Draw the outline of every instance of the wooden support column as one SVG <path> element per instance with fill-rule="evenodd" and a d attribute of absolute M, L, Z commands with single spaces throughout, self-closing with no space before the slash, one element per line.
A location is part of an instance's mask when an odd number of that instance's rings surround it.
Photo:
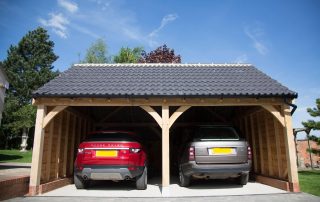
<path fill-rule="evenodd" d="M 44 140 L 44 136 L 43 121 L 46 114 L 46 106 L 42 105 L 39 105 L 37 109 L 36 121 L 34 139 L 32 162 L 30 176 L 30 186 L 29 191 L 30 195 L 36 195 L 38 191 L 38 187 L 40 184 L 41 168 L 42 164 L 43 144 Z"/>
<path fill-rule="evenodd" d="M 45 177 L 45 181 L 49 181 L 50 180 L 51 166 L 51 162 L 52 146 L 52 142 L 54 130 L 55 121 L 51 121 L 49 126 L 50 126 L 48 135 L 47 150 L 48 152 L 46 154 L 46 166 L 45 173 L 46 173 Z"/>
<path fill-rule="evenodd" d="M 68 141 L 70 130 L 70 114 L 71 113 L 67 112 L 66 129 L 66 131 L 64 135 L 65 137 L 64 146 L 64 148 L 63 152 L 64 150 L 63 156 L 64 154 L 63 161 L 64 161 L 63 164 L 63 177 L 66 177 L 67 175 L 67 163 L 68 163 L 67 159 L 68 149 L 69 141 Z"/>
<path fill-rule="evenodd" d="M 251 128 L 251 132 L 252 146 L 251 146 L 253 150 L 253 158 L 254 172 L 257 173 L 258 171 L 258 166 L 257 168 L 258 164 L 257 157 L 258 153 L 257 155 L 256 140 L 256 135 L 259 135 L 255 133 L 254 126 L 253 116 L 251 115 L 249 116 Z"/>
<path fill-rule="evenodd" d="M 56 146 L 55 150 L 56 149 L 55 166 L 55 179 L 58 179 L 59 177 L 59 167 L 61 166 L 59 166 L 61 162 L 60 156 L 61 142 L 62 130 L 63 118 L 63 114 L 61 113 L 58 118 L 59 118 L 58 125 L 59 123 L 58 127 L 57 140 Z"/>
<path fill-rule="evenodd" d="M 151 115 L 159 125 L 162 129 L 162 195 L 165 196 L 169 196 L 170 194 L 168 189 L 170 184 L 170 155 L 169 151 L 170 145 L 169 139 L 170 135 L 170 128 L 181 114 L 191 107 L 192 106 L 182 106 L 177 109 L 171 116 L 170 119 L 169 106 L 167 105 L 162 105 L 162 115 L 160 116 L 152 107 L 148 106 L 139 106 Z"/>
<path fill-rule="evenodd" d="M 289 106 L 285 105 L 283 108 L 284 119 L 285 125 L 284 130 L 285 138 L 286 154 L 287 158 L 288 176 L 289 181 L 290 185 L 290 191 L 294 192 L 298 192 L 300 191 L 299 184 L 298 174 L 297 170 L 296 159 L 294 136 L 293 137 L 292 121 L 291 112 Z"/>
<path fill-rule="evenodd" d="M 73 116 L 72 129 L 70 140 L 70 145 L 69 162 L 69 174 L 72 175 L 73 173 L 74 156 L 75 139 L 76 133 L 76 116 Z"/>
<path fill-rule="evenodd" d="M 280 134 L 277 119 L 276 121 L 274 117 L 273 120 L 273 121 L 275 132 L 275 142 L 276 146 L 277 162 L 277 167 L 278 171 L 277 174 L 280 179 L 283 178 L 282 173 L 282 167 L 281 154 L 282 156 L 281 151 L 281 147 Z"/>
<path fill-rule="evenodd" d="M 168 187 L 170 183 L 170 166 L 169 161 L 170 163 L 169 146 L 169 106 L 162 106 L 162 187 Z"/>
<path fill-rule="evenodd" d="M 267 114 L 265 114 L 264 119 L 265 127 L 265 131 L 266 141 L 267 149 L 268 169 L 267 168 L 268 172 L 268 176 L 273 177 L 274 173 L 273 172 L 273 164 L 272 157 L 273 153 L 271 152 L 273 152 L 271 146 L 270 135 L 268 129 L 269 131 L 268 122 L 268 118 Z"/>

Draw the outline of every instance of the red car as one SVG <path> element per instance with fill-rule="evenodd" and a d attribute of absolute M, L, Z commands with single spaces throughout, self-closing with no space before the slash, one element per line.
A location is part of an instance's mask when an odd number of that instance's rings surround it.
<path fill-rule="evenodd" d="M 74 182 L 77 189 L 81 189 L 86 188 L 91 180 L 135 180 L 137 189 L 147 189 L 147 157 L 146 152 L 137 135 L 133 132 L 119 131 L 96 131 L 88 134 L 87 139 L 82 142 L 79 146 L 74 168 Z"/>

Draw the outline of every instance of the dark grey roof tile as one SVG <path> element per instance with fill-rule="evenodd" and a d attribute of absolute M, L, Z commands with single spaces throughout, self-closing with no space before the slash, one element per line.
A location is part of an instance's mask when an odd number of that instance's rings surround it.
<path fill-rule="evenodd" d="M 190 96 L 221 97 L 225 96 L 234 97 L 285 97 L 296 98 L 297 94 L 249 64 L 83 64 L 76 65 L 64 72 L 58 77 L 49 82 L 34 92 L 33 97 L 118 97 L 163 96 L 179 97 L 180 96 Z"/>

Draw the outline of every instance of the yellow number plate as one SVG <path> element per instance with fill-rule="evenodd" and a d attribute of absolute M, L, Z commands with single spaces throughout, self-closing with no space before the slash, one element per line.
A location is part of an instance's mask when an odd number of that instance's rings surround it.
<path fill-rule="evenodd" d="M 115 150 L 99 150 L 97 151 L 96 152 L 96 157 L 116 157 L 118 156 L 118 152 Z"/>
<path fill-rule="evenodd" d="M 234 153 L 234 149 L 232 148 L 214 148 L 211 150 L 213 155 L 228 154 L 232 154 Z"/>

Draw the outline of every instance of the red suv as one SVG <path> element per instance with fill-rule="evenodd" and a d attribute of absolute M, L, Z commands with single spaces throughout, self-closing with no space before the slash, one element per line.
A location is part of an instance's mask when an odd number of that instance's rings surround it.
<path fill-rule="evenodd" d="M 82 142 L 79 146 L 74 168 L 74 182 L 77 189 L 82 189 L 87 187 L 90 180 L 135 180 L 137 189 L 147 189 L 147 157 L 146 152 L 138 137 L 135 133 L 122 131 L 96 131 L 88 134 L 87 139 Z"/>

